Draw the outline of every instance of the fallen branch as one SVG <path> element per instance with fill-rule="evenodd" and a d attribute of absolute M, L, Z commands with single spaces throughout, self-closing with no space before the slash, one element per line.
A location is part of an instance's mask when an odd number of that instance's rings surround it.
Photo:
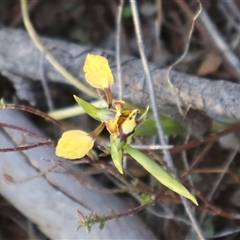
<path fill-rule="evenodd" d="M 3 196 L 29 219 L 36 224 L 39 229 L 51 239 L 131 239 L 154 239 L 153 235 L 141 221 L 135 216 L 127 217 L 116 220 L 109 221 L 102 231 L 96 225 L 88 235 L 84 227 L 75 232 L 74 230 L 78 225 L 77 210 L 87 215 L 95 211 L 100 214 L 109 215 L 112 208 L 120 213 L 128 210 L 128 207 L 115 195 L 105 193 L 97 191 L 93 191 L 82 185 L 71 175 L 56 173 L 49 171 L 53 167 L 54 160 L 57 160 L 53 148 L 39 147 L 32 150 L 21 152 L 0 152 L 0 194 Z M 27 129 L 40 135 L 40 131 L 22 114 L 19 111 L 5 110 L 0 112 L 0 122 L 6 122 L 12 125 L 17 121 L 19 127 Z M 4 128 L 4 131 L 0 131 L 0 141 L 2 147 L 13 147 L 22 140 L 22 133 L 14 129 Z M 88 176 L 81 174 L 82 170 L 74 165 L 66 161 L 61 163 L 66 169 L 79 176 L 84 175 L 84 181 L 92 185 L 96 188 L 102 188 L 98 183 Z M 32 178 L 37 174 L 46 172 L 45 177 Z M 53 161 L 43 161 L 42 158 L 47 159 Z"/>
<path fill-rule="evenodd" d="M 240 118 L 240 94 L 240 85 L 222 80 L 214 81 L 207 79 L 178 72 L 172 71 L 170 75 L 173 84 L 177 92 L 182 107 L 196 109 L 211 117 L 227 121 L 238 121 Z M 34 99 L 29 92 L 26 79 L 30 81 L 41 79 L 41 72 L 38 68 L 38 64 L 41 54 L 35 47 L 31 40 L 25 31 L 21 30 L 1 28 L 0 33 L 0 70 L 1 74 L 7 77 L 14 85 L 20 97 L 28 100 L 34 103 Z M 193 134 L 202 136 L 208 127 L 206 118 L 202 115 L 193 111 L 189 111 L 190 120 L 184 120 L 179 116 L 177 108 L 175 104 L 175 92 L 169 85 L 167 81 L 167 69 L 159 68 L 151 64 L 149 64 L 154 84 L 158 106 L 163 114 L 171 117 L 190 126 Z M 83 77 L 82 67 L 87 53 L 91 52 L 105 56 L 110 60 L 112 70 L 116 77 L 116 73 L 115 56 L 113 52 L 106 50 L 94 49 L 67 42 L 45 38 L 41 38 L 46 49 L 66 68 L 81 81 Z M 124 99 L 135 105 L 141 106 L 145 106 L 149 104 L 149 94 L 147 90 L 145 77 L 140 60 L 131 57 L 123 56 L 121 60 L 122 66 L 124 89 Z M 61 83 L 69 84 L 65 79 L 50 66 L 46 60 L 43 60 L 43 70 L 48 80 Z M 113 90 L 113 94 L 117 97 L 118 89 L 116 86 Z M 195 121 L 191 121 L 194 117 Z"/>

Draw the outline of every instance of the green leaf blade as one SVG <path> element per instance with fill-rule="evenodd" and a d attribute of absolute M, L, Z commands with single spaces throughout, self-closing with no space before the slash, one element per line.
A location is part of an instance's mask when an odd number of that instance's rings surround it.
<path fill-rule="evenodd" d="M 183 136 L 186 134 L 186 130 L 179 124 L 173 120 L 172 119 L 161 116 L 161 122 L 163 126 L 164 131 L 166 135 L 171 136 L 179 135 Z M 135 131 L 135 136 L 152 136 L 157 134 L 157 129 L 155 120 L 151 119 L 146 119 Z"/>
<path fill-rule="evenodd" d="M 133 148 L 128 145 L 126 145 L 122 148 L 140 164 L 152 175 L 160 182 L 165 186 L 173 191 L 186 198 L 187 198 L 197 205 L 198 205 L 197 201 L 193 195 L 187 190 L 185 186 L 184 186 L 176 179 L 165 170 L 158 164 L 139 151 Z"/>

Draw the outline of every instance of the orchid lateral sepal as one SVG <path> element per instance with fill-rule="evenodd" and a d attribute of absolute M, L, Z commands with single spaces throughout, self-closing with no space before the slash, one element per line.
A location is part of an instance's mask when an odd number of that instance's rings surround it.
<path fill-rule="evenodd" d="M 115 112 L 112 111 L 106 108 L 98 108 L 77 96 L 75 95 L 73 95 L 76 101 L 84 110 L 87 114 L 93 118 L 98 121 L 103 122 L 109 121 L 115 117 Z"/>
<path fill-rule="evenodd" d="M 72 130 L 64 132 L 58 142 L 56 148 L 56 155 L 60 157 L 68 159 L 73 160 L 84 157 L 93 147 L 94 143 L 96 139 L 102 131 L 105 126 L 102 122 L 93 132 L 89 133 L 84 132 L 80 130 Z"/>
<path fill-rule="evenodd" d="M 87 133 L 80 130 L 71 130 L 63 133 L 57 144 L 55 152 L 58 157 L 60 157 L 72 160 L 78 159 L 84 157 L 92 148 L 94 144 L 95 139 Z"/>

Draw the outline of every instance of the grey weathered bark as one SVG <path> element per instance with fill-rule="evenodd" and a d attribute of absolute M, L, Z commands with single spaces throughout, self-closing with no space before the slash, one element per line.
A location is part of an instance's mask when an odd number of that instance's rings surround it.
<path fill-rule="evenodd" d="M 171 88 L 166 79 L 166 69 L 157 67 L 149 63 L 153 79 L 158 104 L 162 114 L 173 117 L 187 125 L 190 123 L 195 135 L 202 135 L 207 128 L 207 118 L 201 115 L 200 120 L 195 112 L 189 113 L 194 115 L 195 121 L 192 121 L 192 116 L 190 121 L 184 122 L 179 114 L 175 104 L 176 99 L 175 95 L 178 94 L 182 107 L 200 110 L 209 116 L 222 119 L 228 121 L 236 121 L 240 119 L 240 107 L 239 103 L 240 97 L 239 92 L 240 88 L 239 84 L 236 84 L 225 81 L 213 81 L 203 78 L 173 71 L 171 74 L 171 79 L 175 89 Z M 12 29 L 0 29 L 0 68 L 1 74 L 7 77 L 13 82 L 21 97 L 34 101 L 29 92 L 24 91 L 24 83 L 26 86 L 26 79 L 31 80 L 39 80 L 43 71 L 49 81 L 59 82 L 68 84 L 68 82 L 50 66 L 48 62 L 44 62 L 42 71 L 39 69 L 40 53 L 36 48 L 25 31 Z M 110 61 L 114 76 L 116 70 L 114 53 L 110 51 L 90 48 L 88 47 L 53 39 L 46 38 L 42 38 L 44 45 L 56 58 L 65 67 L 73 74 L 83 80 L 83 74 L 82 67 L 85 60 L 86 54 L 90 52 L 100 54 L 107 57 Z M 124 86 L 124 99 L 138 106 L 145 106 L 149 104 L 149 95 L 143 71 L 140 60 L 126 56 L 122 56 L 122 66 Z M 115 96 L 117 96 L 117 83 L 112 89 Z"/>

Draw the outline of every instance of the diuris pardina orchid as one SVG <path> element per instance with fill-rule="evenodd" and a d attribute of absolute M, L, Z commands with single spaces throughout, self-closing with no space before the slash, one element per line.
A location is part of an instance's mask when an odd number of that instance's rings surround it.
<path fill-rule="evenodd" d="M 83 68 L 86 80 L 92 87 L 103 90 L 105 94 L 108 105 L 108 108 L 98 108 L 78 97 L 74 95 L 74 97 L 77 102 L 85 111 L 89 115 L 93 118 L 101 122 L 101 123 L 93 132 L 89 133 L 79 130 L 72 130 L 64 132 L 57 144 L 56 151 L 57 156 L 72 160 L 84 157 L 92 148 L 96 139 L 105 127 L 108 131 L 110 135 L 110 153 L 114 164 L 118 171 L 123 175 L 122 158 L 123 150 L 131 156 L 159 181 L 164 185 L 175 192 L 189 199 L 197 205 L 197 202 L 195 198 L 182 184 L 165 170 L 157 163 L 139 151 L 131 147 L 130 145 L 135 129 L 141 125 L 147 118 L 148 107 L 139 119 L 135 119 L 140 112 L 138 109 L 130 110 L 124 110 L 125 101 L 120 100 L 114 101 L 112 100 L 111 87 L 114 82 L 114 79 L 107 59 L 98 55 L 88 54 Z"/>

